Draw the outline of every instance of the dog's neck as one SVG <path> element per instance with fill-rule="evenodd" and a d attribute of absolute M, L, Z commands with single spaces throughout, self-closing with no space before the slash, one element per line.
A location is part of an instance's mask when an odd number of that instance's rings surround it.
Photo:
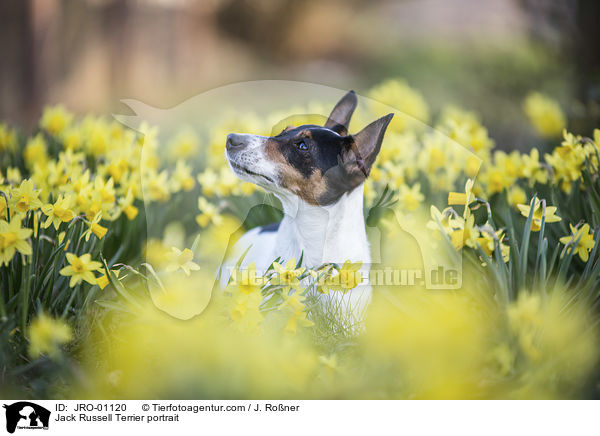
<path fill-rule="evenodd" d="M 314 268 L 326 263 L 342 263 L 347 260 L 355 262 L 361 261 L 365 264 L 370 264 L 370 253 L 365 228 L 363 212 L 363 200 L 364 186 L 362 184 L 350 192 L 345 194 L 336 202 L 327 206 L 319 206 L 311 205 L 296 196 L 283 195 L 279 196 L 282 203 L 285 215 L 280 225 L 277 236 L 275 248 L 275 254 L 285 260 L 295 258 L 297 262 L 302 254 L 303 265 Z"/>

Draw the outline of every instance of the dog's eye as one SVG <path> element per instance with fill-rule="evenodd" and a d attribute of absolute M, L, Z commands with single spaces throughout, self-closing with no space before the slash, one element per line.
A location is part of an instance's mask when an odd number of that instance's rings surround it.
<path fill-rule="evenodd" d="M 308 147 L 304 141 L 301 141 L 297 143 L 296 142 L 296 146 L 298 150 L 303 151 L 308 151 Z"/>

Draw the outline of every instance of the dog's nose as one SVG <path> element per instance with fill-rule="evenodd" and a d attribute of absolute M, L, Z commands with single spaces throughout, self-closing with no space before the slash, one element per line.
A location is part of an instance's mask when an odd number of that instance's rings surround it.
<path fill-rule="evenodd" d="M 244 145 L 244 139 L 242 135 L 236 134 L 230 134 L 227 136 L 226 147 L 229 149 L 237 147 Z"/>

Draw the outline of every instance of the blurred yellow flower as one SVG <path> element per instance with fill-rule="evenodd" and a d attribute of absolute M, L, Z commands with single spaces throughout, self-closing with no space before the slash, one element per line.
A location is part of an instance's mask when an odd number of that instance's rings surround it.
<path fill-rule="evenodd" d="M 562 131 L 566 126 L 566 118 L 558 103 L 549 97 L 537 92 L 532 92 L 526 98 L 524 102 L 524 111 L 532 124 L 540 135 L 544 137 L 558 137 Z"/>
<path fill-rule="evenodd" d="M 487 129 L 481 125 L 480 121 L 475 113 L 463 109 L 452 105 L 444 108 L 440 117 L 437 127 L 448 133 L 449 137 L 456 141 L 463 146 L 470 147 L 477 155 L 482 155 L 494 146 L 493 140 L 489 137 Z M 472 177 L 476 174 L 466 174 Z M 472 160 L 471 165 L 476 163 Z M 475 170 L 472 167 L 471 171 Z"/>
<path fill-rule="evenodd" d="M 18 167 L 8 167 L 6 171 L 6 180 L 10 183 L 14 184 L 19 183 L 22 179 L 21 173 Z"/>
<path fill-rule="evenodd" d="M 415 89 L 410 87 L 406 81 L 401 79 L 389 79 L 371 88 L 367 96 L 379 102 L 392 107 L 400 111 L 393 119 L 388 128 L 389 131 L 402 132 L 407 126 L 407 121 L 410 125 L 410 119 L 403 115 L 408 115 L 425 123 L 429 122 L 429 108 L 424 98 L 420 92 Z"/>
<path fill-rule="evenodd" d="M 172 180 L 172 191 L 177 192 L 180 190 L 186 191 L 190 191 L 195 186 L 195 181 L 191 174 L 193 170 L 181 159 L 177 161 L 175 171 L 174 169 Z"/>
<path fill-rule="evenodd" d="M 291 333 L 297 333 L 298 326 L 307 327 L 314 325 L 314 323 L 307 319 L 307 313 L 305 310 L 306 307 L 304 303 L 305 297 L 301 295 L 294 291 L 291 295 L 284 295 L 284 302 L 281 307 L 280 310 L 288 316 L 287 322 L 284 331 Z"/>
<path fill-rule="evenodd" d="M 57 106 L 45 108 L 40 122 L 40 126 L 54 136 L 60 135 L 69 125 L 73 119 L 73 115 L 66 110 L 63 106 L 57 104 Z"/>
<path fill-rule="evenodd" d="M 242 331 L 252 332 L 255 331 L 264 318 L 260 310 L 260 305 L 263 299 L 261 292 L 259 287 L 247 283 L 243 284 L 240 282 L 237 287 L 232 293 L 231 299 L 228 310 L 229 315 Z"/>
<path fill-rule="evenodd" d="M 10 128 L 4 123 L 0 123 L 0 153 L 5 151 L 9 151 L 11 152 L 15 151 L 17 144 L 16 135 L 16 131 Z"/>
<path fill-rule="evenodd" d="M 44 354 L 53 357 L 57 356 L 61 346 L 69 342 L 73 339 L 73 333 L 70 327 L 63 321 L 59 319 L 54 319 L 43 313 L 32 321 L 28 329 L 27 335 L 29 339 L 29 354 L 32 358 L 36 358 Z"/>
<path fill-rule="evenodd" d="M 151 175 L 149 182 L 149 193 L 150 197 L 153 201 L 162 202 L 167 201 L 170 197 L 170 192 L 168 188 L 169 185 L 168 180 L 168 174 L 166 169 L 158 174 Z"/>
<path fill-rule="evenodd" d="M 35 164 L 39 164 L 44 165 L 48 160 L 46 143 L 41 133 L 38 133 L 36 136 L 28 140 L 27 144 L 23 152 L 23 156 L 28 167 L 33 168 Z"/>
<path fill-rule="evenodd" d="M 188 158 L 197 154 L 199 150 L 199 140 L 195 132 L 190 129 L 185 129 L 178 133 L 170 142 L 169 148 L 171 156 L 175 158 Z"/>
<path fill-rule="evenodd" d="M 216 192 L 216 188 L 218 183 L 218 179 L 217 175 L 213 169 L 208 169 L 197 176 L 197 180 L 201 186 L 203 195 L 208 197 L 212 197 Z"/>
<path fill-rule="evenodd" d="M 196 221 L 200 227 L 204 228 L 205 227 L 212 223 L 217 226 L 221 225 L 223 221 L 223 217 L 219 214 L 218 209 L 216 206 L 210 203 L 203 197 L 198 197 L 198 209 L 202 212 L 196 216 Z"/>
<path fill-rule="evenodd" d="M 96 284 L 96 278 L 93 272 L 101 269 L 103 265 L 99 262 L 91 260 L 91 256 L 88 252 L 79 257 L 72 253 L 67 253 L 66 258 L 70 265 L 61 269 L 59 273 L 64 276 L 71 277 L 69 284 L 70 288 L 78 284 L 83 280 L 93 285 Z"/>
<path fill-rule="evenodd" d="M 507 192 L 507 197 L 508 203 L 512 206 L 516 208 L 518 204 L 522 204 L 526 202 L 527 198 L 526 193 L 522 188 L 517 185 L 513 185 Z"/>
<path fill-rule="evenodd" d="M 413 211 L 417 210 L 419 206 L 423 201 L 425 197 L 420 191 L 421 187 L 420 183 L 416 183 L 411 187 L 404 184 L 400 186 L 399 197 L 401 203 L 407 211 Z"/>
<path fill-rule="evenodd" d="M 172 272 L 176 271 L 180 269 L 189 277 L 191 271 L 196 271 L 200 269 L 199 265 L 193 262 L 194 254 L 190 249 L 186 248 L 182 251 L 175 247 L 171 247 L 171 253 L 168 254 L 169 263 L 166 268 L 167 271 Z"/>

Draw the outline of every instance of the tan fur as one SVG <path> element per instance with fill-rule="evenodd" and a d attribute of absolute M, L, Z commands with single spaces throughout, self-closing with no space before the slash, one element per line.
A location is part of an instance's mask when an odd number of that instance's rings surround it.
<path fill-rule="evenodd" d="M 319 205 L 317 199 L 321 197 L 326 191 L 327 185 L 322 173 L 317 170 L 307 179 L 295 168 L 289 164 L 280 151 L 277 141 L 273 139 L 269 139 L 266 143 L 265 148 L 265 153 L 272 162 L 277 163 L 281 170 L 281 183 L 283 187 L 294 193 L 308 203 L 314 205 Z M 310 133 L 306 131 L 306 136 L 310 138 Z"/>

